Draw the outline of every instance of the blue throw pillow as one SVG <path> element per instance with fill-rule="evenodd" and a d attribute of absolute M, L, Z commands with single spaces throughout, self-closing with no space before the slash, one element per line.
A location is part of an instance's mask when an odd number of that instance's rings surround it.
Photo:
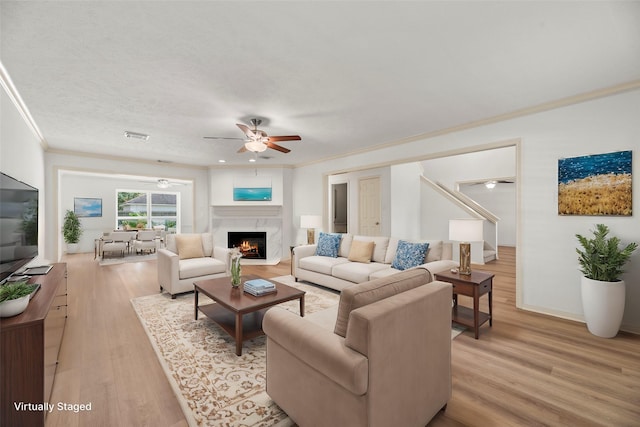
<path fill-rule="evenodd" d="M 426 254 L 430 243 L 412 243 L 401 240 L 398 243 L 396 254 L 392 264 L 392 267 L 399 270 L 404 270 L 424 264 Z"/>
<path fill-rule="evenodd" d="M 337 258 L 342 234 L 326 233 L 320 232 L 317 245 L 316 255 Z"/>

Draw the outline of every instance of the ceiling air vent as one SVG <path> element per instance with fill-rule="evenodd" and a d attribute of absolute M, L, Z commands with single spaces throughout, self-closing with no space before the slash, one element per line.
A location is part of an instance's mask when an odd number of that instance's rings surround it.
<path fill-rule="evenodd" d="M 124 131 L 124 135 L 126 138 L 133 139 L 146 142 L 149 138 L 149 135 L 144 134 L 135 132 L 128 131 Z"/>

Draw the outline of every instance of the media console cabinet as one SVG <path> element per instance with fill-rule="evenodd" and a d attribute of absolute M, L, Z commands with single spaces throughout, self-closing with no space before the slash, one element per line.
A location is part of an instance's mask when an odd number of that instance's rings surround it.
<path fill-rule="evenodd" d="M 2 378 L 0 392 L 0 426 L 44 426 L 46 411 L 30 410 L 49 401 L 58 360 L 58 355 L 67 318 L 67 272 L 66 263 L 56 263 L 47 275 L 34 276 L 30 279 L 30 283 L 40 283 L 41 287 L 33 296 L 26 310 L 17 316 L 0 319 L 0 378 Z M 34 406 L 20 407 L 20 403 L 29 404 Z"/>

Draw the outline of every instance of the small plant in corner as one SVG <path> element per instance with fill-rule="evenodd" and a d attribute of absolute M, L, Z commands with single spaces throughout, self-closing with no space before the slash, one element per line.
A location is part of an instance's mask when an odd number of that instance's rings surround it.
<path fill-rule="evenodd" d="M 63 227 L 63 235 L 64 239 L 67 244 L 77 244 L 79 240 L 82 233 L 82 229 L 80 221 L 77 215 L 71 210 L 67 210 L 64 218 Z"/>
<path fill-rule="evenodd" d="M 25 281 L 19 281 L 6 284 L 0 287 L 0 303 L 21 298 L 30 294 L 36 289 L 37 285 L 33 284 L 29 284 Z"/>
<path fill-rule="evenodd" d="M 620 277 L 625 270 L 622 269 L 638 246 L 635 242 L 629 243 L 625 248 L 620 249 L 620 239 L 616 237 L 607 238 L 610 229 L 604 224 L 597 224 L 596 228 L 593 232 L 593 238 L 587 238 L 579 234 L 575 234 L 583 249 L 575 248 L 580 257 L 578 258 L 583 275 L 589 279 L 606 282 L 615 282 L 620 281 Z"/>

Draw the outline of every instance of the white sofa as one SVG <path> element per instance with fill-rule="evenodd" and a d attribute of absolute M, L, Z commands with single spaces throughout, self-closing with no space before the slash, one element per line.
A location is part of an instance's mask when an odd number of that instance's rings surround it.
<path fill-rule="evenodd" d="M 192 234 L 166 234 L 166 248 L 158 249 L 157 262 L 160 291 L 167 290 L 175 300 L 177 294 L 193 291 L 195 281 L 229 276 L 229 263 L 230 249 L 214 246 L 213 233 L 196 233 Z"/>
<path fill-rule="evenodd" d="M 316 255 L 317 244 L 298 246 L 294 248 L 292 257 L 293 273 L 296 280 L 304 280 L 340 291 L 346 286 L 392 275 L 401 271 L 392 267 L 399 241 L 404 240 L 392 237 L 375 236 L 361 236 L 348 234 L 342 234 L 337 257 L 323 256 Z M 423 264 L 418 265 L 425 269 L 432 275 L 436 273 L 458 267 L 458 263 L 452 260 L 452 244 L 438 240 L 422 240 L 421 243 L 429 243 L 429 247 Z M 373 254 L 370 262 L 349 261 L 349 257 L 353 241 L 368 242 L 374 242 Z"/>

